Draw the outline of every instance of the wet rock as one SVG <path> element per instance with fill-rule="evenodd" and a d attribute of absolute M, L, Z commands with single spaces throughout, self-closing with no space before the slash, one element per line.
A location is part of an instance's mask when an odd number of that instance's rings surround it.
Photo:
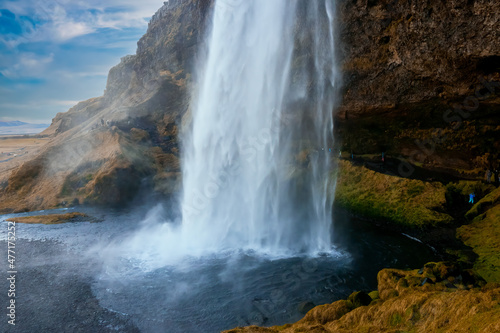
<path fill-rule="evenodd" d="M 433 282 L 429 277 L 428 279 L 427 277 L 423 279 L 420 285 L 420 286 L 424 286 L 426 284 L 433 284 Z"/>
<path fill-rule="evenodd" d="M 457 288 L 455 285 L 449 282 L 445 283 L 445 286 L 448 288 L 454 289 Z"/>
<path fill-rule="evenodd" d="M 352 304 L 354 308 L 358 308 L 357 307 L 369 305 L 371 303 L 372 299 L 366 292 L 360 291 L 359 291 L 352 293 L 348 298 L 348 299 Z"/>
<path fill-rule="evenodd" d="M 300 303 L 298 306 L 298 310 L 301 314 L 305 314 L 315 307 L 315 305 L 313 302 L 309 301 L 307 301 Z"/>

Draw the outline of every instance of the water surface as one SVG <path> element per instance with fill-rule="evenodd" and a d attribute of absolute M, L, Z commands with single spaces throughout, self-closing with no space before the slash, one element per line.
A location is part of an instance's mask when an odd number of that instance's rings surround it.
<path fill-rule="evenodd" d="M 304 315 L 299 312 L 300 303 L 307 302 L 318 304 L 329 303 L 347 296 L 354 290 L 376 290 L 376 273 L 383 267 L 416 268 L 428 261 L 436 259 L 436 254 L 424 244 L 399 234 L 381 230 L 341 212 L 335 215 L 336 245 L 329 253 L 313 257 L 307 256 L 278 257 L 245 250 L 227 250 L 222 252 L 181 258 L 161 267 L 155 267 L 137 257 L 121 256 L 109 251 L 110 244 L 116 244 L 144 228 L 139 222 L 145 219 L 145 214 L 139 212 L 126 214 L 91 210 L 87 212 L 104 220 L 98 223 L 82 222 L 56 225 L 39 225 L 17 224 L 16 260 L 18 273 L 17 287 L 18 321 L 15 332 L 53 331 L 152 332 L 214 332 L 242 325 L 274 325 L 297 321 Z M 1 250 L 5 255 L 7 223 L 1 222 Z M 3 332 L 10 329 L 3 320 L 0 324 Z M 2 293 L 3 305 L 7 302 L 6 294 Z M 6 263 L 2 263 L 2 271 L 6 272 Z M 1 220 L 12 216 L 6 214 Z"/>

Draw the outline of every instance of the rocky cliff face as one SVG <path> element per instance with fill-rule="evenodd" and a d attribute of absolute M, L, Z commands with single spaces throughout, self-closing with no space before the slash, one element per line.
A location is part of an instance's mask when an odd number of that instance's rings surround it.
<path fill-rule="evenodd" d="M 449 159 L 441 158 L 465 147 L 471 152 L 484 142 L 470 142 L 467 136 L 478 134 L 470 129 L 492 119 L 500 101 L 491 91 L 500 88 L 483 84 L 500 80 L 499 68 L 500 54 L 499 22 L 500 4 L 493 0 L 462 0 L 441 2 L 384 0 L 343 0 L 338 3 L 340 50 L 344 80 L 342 104 L 338 113 L 338 132 L 345 150 L 367 153 L 384 151 L 409 157 L 416 146 L 415 139 L 431 137 L 433 129 L 464 123 L 460 130 L 467 130 L 465 139 L 453 138 L 464 133 L 453 130 L 448 138 L 452 143 L 442 140 L 442 153 L 424 157 L 422 164 L 444 166 Z M 96 204 L 121 204 L 132 198 L 143 185 L 163 195 L 170 195 L 179 188 L 180 173 L 178 132 L 181 124 L 189 119 L 190 88 L 195 80 L 193 67 L 205 51 L 202 42 L 214 0 L 170 0 L 153 16 L 147 32 L 139 41 L 136 55 L 127 56 L 109 72 L 107 87 L 103 96 L 80 103 L 65 113 L 56 115 L 51 126 L 44 134 L 54 136 L 42 153 L 12 173 L 1 189 L 1 209 L 30 210 L 80 202 Z M 476 121 L 475 116 L 455 118 L 465 113 L 448 114 L 448 123 L 442 118 L 454 103 L 467 103 L 461 109 L 476 107 L 479 123 L 465 124 Z M 487 150 L 459 157 L 457 165 L 474 170 L 475 165 L 468 165 L 464 160 L 484 156 Z M 495 137 L 500 133 L 495 129 L 485 134 Z M 498 143 L 491 143 L 488 149 L 498 149 Z M 390 126 L 387 116 L 394 120 Z"/>
<path fill-rule="evenodd" d="M 110 70 L 104 95 L 79 103 L 68 111 L 57 115 L 48 129 L 41 134 L 53 137 L 40 154 L 13 172 L 7 182 L 2 183 L 0 209 L 5 212 L 71 205 L 79 203 L 119 205 L 131 200 L 143 186 L 154 189 L 158 194 L 169 195 L 177 190 L 179 185 L 179 144 L 177 140 L 178 128 L 189 107 L 190 85 L 193 81 L 192 74 L 202 43 L 212 2 L 192 0 L 180 1 L 170 0 L 161 7 L 150 22 L 147 33 L 139 40 L 136 55 L 124 56 L 118 65 Z"/>
<path fill-rule="evenodd" d="M 500 52 L 500 5 L 497 1 L 487 0 L 415 1 L 385 0 L 359 0 L 355 1 L 342 1 L 340 5 L 341 30 L 340 34 L 343 44 L 343 66 L 345 82 L 344 100 L 342 110 L 347 111 L 350 116 L 364 116 L 376 111 L 387 111 L 406 104 L 417 103 L 434 99 L 439 101 L 460 100 L 468 96 L 475 96 L 476 85 L 481 84 L 480 77 L 486 77 L 490 80 L 499 80 Z"/>
<path fill-rule="evenodd" d="M 343 103 L 338 112 L 337 133 L 342 142 L 342 150 L 357 155 L 385 153 L 432 172 L 444 172 L 457 178 L 474 179 L 484 175 L 484 170 L 499 167 L 498 156 L 500 132 L 498 126 L 500 122 L 499 110 L 500 72 L 500 4 L 496 1 L 485 0 L 473 1 L 435 1 L 362 0 L 356 1 L 341 1 L 340 6 L 340 35 L 342 42 L 342 65 L 344 77 Z M 410 176 L 413 172 L 397 172 L 403 176 Z"/>

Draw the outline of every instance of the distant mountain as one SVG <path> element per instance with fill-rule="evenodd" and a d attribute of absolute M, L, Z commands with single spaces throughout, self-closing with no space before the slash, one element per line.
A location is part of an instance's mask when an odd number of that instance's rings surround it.
<path fill-rule="evenodd" d="M 10 127 L 17 126 L 28 125 L 28 123 L 23 122 L 19 121 L 1 122 L 0 120 L 0 127 Z"/>
<path fill-rule="evenodd" d="M 24 122 L 18 121 L 11 121 L 7 122 L 0 122 L 0 135 L 9 135 L 32 134 L 36 134 L 41 132 L 49 126 L 49 124 L 32 124 Z"/>

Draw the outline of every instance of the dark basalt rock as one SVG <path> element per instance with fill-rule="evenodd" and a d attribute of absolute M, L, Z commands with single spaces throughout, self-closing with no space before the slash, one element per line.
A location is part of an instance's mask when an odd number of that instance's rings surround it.
<path fill-rule="evenodd" d="M 308 312 L 316 306 L 313 302 L 309 301 L 305 301 L 305 302 L 300 303 L 298 307 L 298 311 L 302 314 L 306 314 Z"/>
<path fill-rule="evenodd" d="M 369 305 L 371 303 L 372 299 L 366 292 L 360 291 L 359 291 L 352 293 L 348 298 L 348 299 L 352 304 L 354 308 L 358 308 L 357 307 Z"/>

